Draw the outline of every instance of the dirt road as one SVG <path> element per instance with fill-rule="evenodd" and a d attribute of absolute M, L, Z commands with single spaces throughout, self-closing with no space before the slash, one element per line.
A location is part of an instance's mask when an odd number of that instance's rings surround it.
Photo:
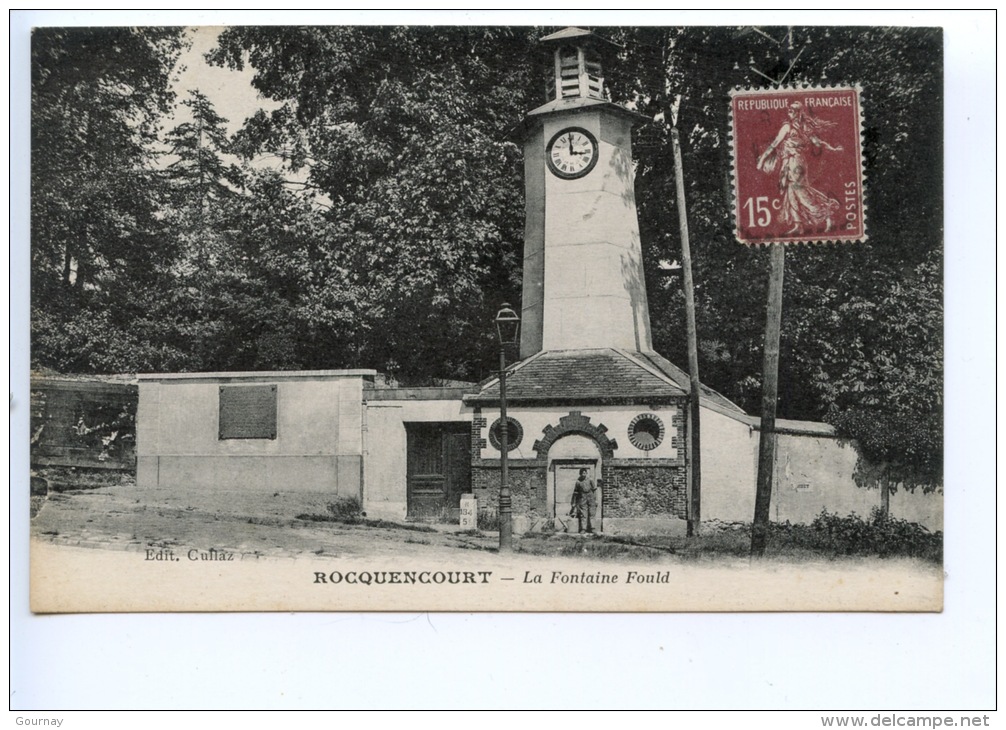
<path fill-rule="evenodd" d="M 164 549 L 213 547 L 235 553 L 241 559 L 310 555 L 334 557 L 397 555 L 408 545 L 407 551 L 453 554 L 460 549 L 480 550 L 493 548 L 494 538 L 463 535 L 452 526 L 409 525 L 375 528 L 366 525 L 296 519 L 280 504 L 247 502 L 239 507 L 231 503 L 214 504 L 212 512 L 206 505 L 192 506 L 164 492 L 139 492 L 134 486 L 115 486 L 101 489 L 50 494 L 39 514 L 32 521 L 32 537 L 58 545 L 144 552 L 151 548 Z"/>
<path fill-rule="evenodd" d="M 543 539 L 550 554 L 529 554 L 530 537 L 512 554 L 499 554 L 496 534 L 467 534 L 450 525 L 349 524 L 298 519 L 279 502 L 266 499 L 250 510 L 248 502 L 195 505 L 174 493 L 138 492 L 134 486 L 113 486 L 89 491 L 51 494 L 32 524 L 32 608 L 37 611 L 316 610 L 591 611 L 939 610 L 942 606 L 942 570 L 920 561 L 871 559 L 782 561 L 724 557 L 713 560 L 686 560 L 670 551 L 641 550 L 623 544 L 559 534 Z M 536 537 L 533 547 L 540 553 L 543 540 Z"/>

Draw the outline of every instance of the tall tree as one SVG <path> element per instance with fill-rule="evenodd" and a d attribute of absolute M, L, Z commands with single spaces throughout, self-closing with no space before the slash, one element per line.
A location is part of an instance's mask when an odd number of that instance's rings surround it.
<path fill-rule="evenodd" d="M 274 170 L 248 171 L 244 193 L 232 198 L 224 210 L 221 232 L 228 245 L 213 267 L 213 275 L 205 290 L 209 310 L 217 319 L 208 363 L 216 369 L 279 369 L 353 367 L 358 334 L 356 306 L 363 294 L 347 273 L 341 261 L 342 240 L 346 237 L 342 227 L 328 220 L 309 192 L 292 190 L 280 173 Z"/>
<path fill-rule="evenodd" d="M 167 167 L 166 177 L 172 184 L 173 191 L 172 202 L 175 207 L 186 207 L 205 213 L 213 206 L 227 199 L 233 191 L 228 183 L 239 184 L 240 178 L 239 171 L 225 161 L 230 144 L 225 126 L 227 120 L 219 115 L 207 97 L 198 90 L 191 90 L 181 105 L 187 108 L 191 117 L 168 132 L 165 139 L 174 158 Z"/>
<path fill-rule="evenodd" d="M 191 90 L 176 110 L 184 119 L 164 135 L 163 142 L 167 149 L 162 156 L 158 177 L 163 186 L 161 218 L 161 242 L 174 253 L 157 288 L 150 291 L 149 308 L 135 320 L 135 330 L 153 340 L 169 344 L 184 355 L 174 364 L 177 369 L 213 369 L 221 335 L 229 327 L 215 307 L 214 294 L 219 285 L 222 263 L 231 257 L 226 236 L 229 208 L 243 180 L 240 171 L 226 160 L 229 142 L 224 119 L 216 112 L 208 98 L 197 90 Z"/>
<path fill-rule="evenodd" d="M 332 352 L 335 363 L 352 355 L 357 363 L 380 367 L 395 364 L 405 376 L 480 377 L 492 368 L 491 320 L 502 299 L 517 300 L 523 208 L 519 150 L 508 135 L 532 104 L 529 88 L 535 85 L 528 59 L 533 58 L 535 30 L 502 28 L 349 28 L 234 28 L 223 32 L 214 61 L 239 68 L 247 60 L 257 70 L 253 83 L 263 95 L 284 103 L 277 111 L 260 114 L 248 123 L 240 138 L 248 154 L 267 150 L 285 156 L 292 168 L 306 170 L 306 180 L 331 206 L 326 216 L 340 231 L 333 242 L 347 288 L 358 293 L 351 326 L 354 351 Z"/>
<path fill-rule="evenodd" d="M 39 29 L 32 36 L 32 318 L 34 363 L 64 370 L 101 370 L 139 367 L 151 353 L 125 346 L 132 319 L 143 302 L 143 289 L 170 251 L 165 251 L 157 234 L 161 187 L 151 165 L 157 124 L 172 100 L 168 77 L 183 44 L 179 28 Z"/>

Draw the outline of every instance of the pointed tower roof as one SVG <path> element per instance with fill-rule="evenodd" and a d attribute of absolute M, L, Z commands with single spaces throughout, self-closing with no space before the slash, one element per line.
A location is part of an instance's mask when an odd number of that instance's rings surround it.
<path fill-rule="evenodd" d="M 612 47 L 616 46 L 612 42 L 586 29 L 571 26 L 540 38 L 539 42 L 543 44 L 549 44 L 555 42 L 566 42 L 571 40 L 575 40 L 582 43 L 587 42 L 592 42 L 605 45 Z"/>

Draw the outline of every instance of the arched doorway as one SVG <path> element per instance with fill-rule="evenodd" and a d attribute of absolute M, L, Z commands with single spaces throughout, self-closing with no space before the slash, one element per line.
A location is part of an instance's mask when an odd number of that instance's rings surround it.
<path fill-rule="evenodd" d="M 573 533 L 577 533 L 577 519 L 569 517 L 572 494 L 580 469 L 588 469 L 588 477 L 597 484 L 601 474 L 602 454 L 596 442 L 591 438 L 578 434 L 569 434 L 559 438 L 548 449 L 548 489 L 547 514 L 553 519 L 556 529 Z M 597 508 L 593 528 L 599 532 L 603 530 L 603 501 L 600 487 L 596 493 Z"/>

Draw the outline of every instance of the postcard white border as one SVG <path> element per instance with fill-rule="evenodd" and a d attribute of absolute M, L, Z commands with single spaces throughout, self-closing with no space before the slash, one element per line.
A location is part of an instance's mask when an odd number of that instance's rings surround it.
<path fill-rule="evenodd" d="M 28 495 L 11 495 L 11 704 L 12 708 L 223 706 L 555 706 L 572 693 L 580 706 L 751 708 L 875 707 L 988 708 L 995 703 L 995 427 L 988 404 L 995 389 L 995 233 L 987 225 L 995 206 L 995 15 L 975 12 L 681 12 L 452 12 L 427 13 L 312 13 L 228 11 L 13 12 L 11 16 L 11 292 L 11 475 L 27 472 L 28 292 L 28 28 L 32 25 L 189 24 L 372 22 L 527 24 L 780 24 L 937 25 L 945 27 L 946 368 L 946 610 L 942 615 L 784 614 L 627 615 L 297 614 L 31 616 L 28 611 Z M 598 676 L 603 691 L 583 692 L 582 676 Z M 575 674 L 554 659 L 576 654 L 580 667 Z M 447 692 L 435 677 L 457 676 L 460 686 Z M 198 655 L 199 677 L 192 673 Z"/>

